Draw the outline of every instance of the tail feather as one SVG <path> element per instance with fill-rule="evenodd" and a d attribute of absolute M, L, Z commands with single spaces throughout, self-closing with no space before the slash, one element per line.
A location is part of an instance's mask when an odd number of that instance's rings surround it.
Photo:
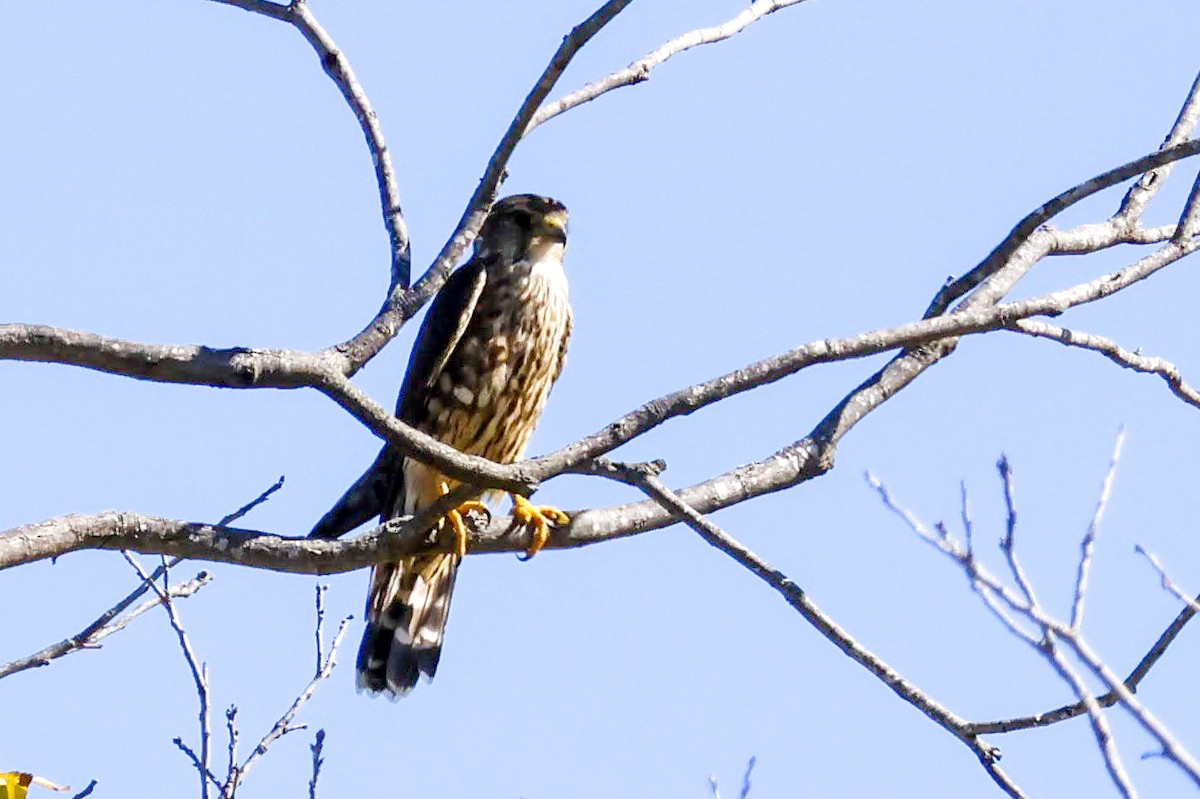
<path fill-rule="evenodd" d="M 386 692 L 394 698 L 403 696 L 414 687 L 421 673 L 431 680 L 437 668 L 457 569 L 460 559 L 457 554 L 432 554 L 407 557 L 396 563 L 378 565 L 374 570 L 367 609 L 367 626 L 358 655 L 357 682 L 359 689 L 373 693 Z"/>

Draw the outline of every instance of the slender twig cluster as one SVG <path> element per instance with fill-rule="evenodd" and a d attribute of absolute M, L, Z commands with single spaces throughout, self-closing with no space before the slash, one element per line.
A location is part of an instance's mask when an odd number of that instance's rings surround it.
<path fill-rule="evenodd" d="M 330 677 L 337 663 L 336 657 L 347 631 L 350 617 L 343 619 L 327 648 L 323 631 L 325 612 L 324 600 L 326 585 L 316 589 L 316 632 L 317 670 L 312 678 L 243 760 L 238 759 L 239 730 L 237 723 L 238 707 L 232 704 L 226 711 L 227 749 L 227 765 L 224 778 L 219 778 L 210 767 L 213 745 L 213 738 L 209 722 L 210 696 L 206 665 L 198 663 L 185 629 L 171 605 L 164 601 L 173 628 L 177 632 L 182 650 L 196 685 L 200 710 L 200 750 L 198 754 L 178 736 L 172 741 L 189 758 L 201 781 L 201 797 L 216 796 L 222 799 L 233 799 L 246 776 L 263 757 L 274 743 L 286 735 L 307 729 L 307 725 L 293 723 L 297 715 L 312 697 L 319 686 Z M 318 730 L 313 746 L 313 773 L 309 784 L 310 796 L 315 796 L 325 735 L 324 730 Z M 140 570 L 140 566 L 130 557 L 130 561 Z"/>
<path fill-rule="evenodd" d="M 972 544 L 972 521 L 964 509 L 964 543 L 955 538 L 943 522 L 929 527 L 896 500 L 880 479 L 868 474 L 868 480 L 888 509 L 896 513 L 915 534 L 949 558 L 966 574 L 974 591 L 1007 631 L 1037 651 L 1079 699 L 1077 704 L 1046 713 L 1002 722 L 970 723 L 961 728 L 969 736 L 1007 732 L 1051 725 L 1080 715 L 1086 715 L 1114 786 L 1124 798 L 1138 795 L 1121 758 L 1105 708 L 1117 705 L 1127 711 L 1161 748 L 1162 756 L 1176 765 L 1200 788 L 1200 765 L 1163 724 L 1135 695 L 1136 687 L 1197 607 L 1196 602 L 1179 593 L 1191 614 L 1173 624 L 1128 678 L 1122 681 L 1091 647 L 1083 633 L 1084 608 L 1099 526 L 1111 496 L 1113 482 L 1125 437 L 1123 432 L 1118 436 L 1091 522 L 1082 538 L 1069 620 L 1058 619 L 1040 599 L 1019 558 L 1016 542 L 1017 518 L 1013 470 L 1007 458 L 1001 457 L 998 467 L 1004 489 L 1006 529 L 1000 543 L 1011 584 L 992 573 L 980 559 Z M 1098 679 L 1109 691 L 1098 697 L 1088 685 L 1087 678 Z"/>

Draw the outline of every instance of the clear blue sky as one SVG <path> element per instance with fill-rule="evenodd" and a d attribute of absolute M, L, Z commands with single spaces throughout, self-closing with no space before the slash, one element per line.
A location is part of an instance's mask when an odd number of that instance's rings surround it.
<path fill-rule="evenodd" d="M 542 453 L 579 438 L 651 398 L 796 345 L 916 319 L 946 276 L 968 270 L 1029 210 L 1065 188 L 1158 146 L 1196 73 L 1200 4 L 1176 2 L 813 2 L 777 13 L 730 41 L 679 55 L 650 78 L 546 124 L 518 148 L 505 190 L 557 196 L 572 210 L 568 265 L 577 326 L 568 363 L 531 448 Z M 358 332 L 386 291 L 387 250 L 369 158 L 356 123 L 300 36 L 289 27 L 204 0 L 8 5 L 0 35 L 6 66 L 0 85 L 0 320 L 49 323 L 143 341 L 315 349 Z M 337 670 L 299 720 L 327 730 L 322 796 L 707 797 L 710 772 L 733 794 L 749 756 L 758 756 L 753 797 L 1000 796 L 968 751 L 835 650 L 766 587 L 682 527 L 567 553 L 469 558 L 460 574 L 439 677 L 397 705 L 354 694 L 355 621 Z M 927 520 L 957 518 L 958 481 L 967 481 L 983 537 L 1002 529 L 994 459 L 1007 450 L 1017 470 L 1024 561 L 1048 603 L 1067 611 L 1075 558 L 1119 426 L 1130 435 L 1097 554 L 1086 632 L 1119 673 L 1126 673 L 1179 609 L 1132 546 L 1145 544 L 1193 591 L 1200 566 L 1195 471 L 1199 418 L 1154 378 L 1123 371 L 1097 356 L 1005 333 L 974 339 L 852 431 L 830 475 L 714 517 L 790 576 L 864 644 L 957 713 L 977 721 L 1047 710 L 1072 698 L 1029 649 L 998 628 L 954 568 L 898 525 L 862 481 L 868 467 Z M 60 366 L 0 364 L 0 529 L 64 514 L 115 508 L 213 522 L 286 474 L 286 488 L 244 524 L 302 535 L 376 454 L 377 440 L 315 392 L 234 391 L 142 383 Z M 314 3 L 313 9 L 347 54 L 377 109 L 394 156 L 417 268 L 424 269 L 448 235 L 512 114 L 564 34 L 593 9 L 591 3 Z M 170 739 L 196 740 L 195 691 L 165 619 L 158 612 L 91 651 L 0 682 L 0 769 L 25 769 L 77 787 L 97 778 L 96 797 L 194 796 L 196 776 Z M 217 579 L 179 609 L 212 676 L 216 722 L 237 702 L 245 748 L 271 724 L 312 673 L 312 579 L 207 564 Z M 822 367 L 669 424 L 618 452 L 623 459 L 666 458 L 675 487 L 768 455 L 799 437 L 882 360 Z M 71 635 L 134 585 L 130 567 L 115 553 L 84 553 L 0 574 L 0 662 Z M 1196 260 L 1062 321 L 1168 358 L 1200 381 Z M 1033 796 L 1113 796 L 1085 722 L 997 737 L 1008 773 Z M 745 2 L 636 3 L 577 58 L 554 96 L 630 62 L 675 34 L 732 17 Z M 1200 631 L 1188 630 L 1142 686 L 1139 696 L 1194 750 L 1200 750 L 1194 683 Z M 279 741 L 238 795 L 267 798 L 305 795 L 312 729 Z M 1115 730 L 1131 774 L 1147 796 L 1186 796 L 1188 784 L 1119 713 Z M 1137 257 L 1127 249 L 1042 264 L 1017 291 L 1021 297 L 1076 283 Z M 633 491 L 593 479 L 556 478 L 538 496 L 571 509 L 634 499 Z M 356 381 L 383 404 L 392 404 L 416 326 L 409 327 Z M 362 613 L 365 573 L 328 579 L 331 617 Z M 1197 166 L 1181 167 L 1146 219 L 1170 222 Z M 1100 220 L 1120 199 L 1113 191 L 1066 214 L 1063 224 Z"/>

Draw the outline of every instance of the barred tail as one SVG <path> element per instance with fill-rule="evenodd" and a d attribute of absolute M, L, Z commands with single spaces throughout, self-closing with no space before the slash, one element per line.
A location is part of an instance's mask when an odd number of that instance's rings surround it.
<path fill-rule="evenodd" d="M 357 663 L 357 688 L 373 693 L 386 692 L 394 699 L 404 696 L 414 687 L 421 673 L 431 680 L 437 669 L 459 558 L 457 554 L 435 554 L 407 557 L 396 563 L 377 565 L 374 570 L 367 608 L 367 627 L 360 646 Z"/>

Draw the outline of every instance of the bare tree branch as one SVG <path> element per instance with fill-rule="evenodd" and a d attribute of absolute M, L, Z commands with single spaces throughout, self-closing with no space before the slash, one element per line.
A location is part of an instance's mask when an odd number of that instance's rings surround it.
<path fill-rule="evenodd" d="M 150 588 L 150 583 L 145 582 L 77 634 L 45 648 L 36 653 L 0 666 L 0 679 L 27 669 L 49 665 L 55 659 L 79 650 L 97 648 L 103 639 L 123 629 L 136 618 L 163 603 L 162 598 L 154 598 L 143 603 L 124 616 L 119 616 Z M 211 574 L 201 571 L 194 579 L 177 584 L 166 591 L 166 596 L 174 599 L 192 596 L 212 579 Z M 151 582 L 159 576 L 157 572 L 149 578 Z"/>
<path fill-rule="evenodd" d="M 237 756 L 237 747 L 239 740 L 239 734 L 236 722 L 236 717 L 238 710 L 237 705 L 231 705 L 226 712 L 228 739 L 228 762 L 225 782 L 220 788 L 222 795 L 232 796 L 240 778 L 240 771 Z"/>
<path fill-rule="evenodd" d="M 267 751 L 274 742 L 288 733 L 304 728 L 291 726 L 292 721 L 301 708 L 309 701 L 319 685 L 329 677 L 336 665 L 336 656 L 352 617 L 347 617 L 341 623 L 330 645 L 327 656 L 318 666 L 316 674 L 272 727 L 262 738 L 242 765 L 232 771 L 232 777 L 222 789 L 222 799 L 232 799 L 240 782 Z M 324 586 L 318 586 L 316 594 L 317 626 L 319 632 L 324 618 Z M 319 763 L 319 751 L 324 735 L 318 733 L 318 744 L 313 745 L 314 771 L 309 792 L 314 792 Z M 323 643 L 318 631 L 317 647 L 319 653 L 323 648 Z"/>
<path fill-rule="evenodd" d="M 316 589 L 316 609 L 315 640 L 316 662 L 314 674 L 319 675 L 324 665 L 325 660 L 324 647 L 324 642 L 325 596 L 329 586 L 320 583 Z"/>
<path fill-rule="evenodd" d="M 72 799 L 85 799 L 85 797 L 90 796 L 97 784 L 97 780 L 92 779 L 86 787 L 72 797 Z"/>
<path fill-rule="evenodd" d="M 1023 598 L 1022 606 L 1026 608 L 1039 604 L 1034 588 L 1020 563 L 1015 546 L 1015 534 L 1017 515 L 1015 496 L 1015 489 L 1011 465 L 1006 456 L 1002 455 L 997 464 L 1002 481 L 1006 508 L 1006 530 L 1000 545 L 1014 580 Z M 949 535 L 945 528 L 939 528 L 941 533 L 939 537 L 942 542 L 948 541 Z"/>
<path fill-rule="evenodd" d="M 210 783 L 219 790 L 221 783 L 213 773 L 205 770 L 201 758 L 185 743 L 181 737 L 175 737 L 172 741 L 175 745 L 191 762 L 193 766 L 201 776 L 202 783 L 207 775 L 207 780 L 202 787 L 203 791 L 207 792 L 207 785 Z"/>
<path fill-rule="evenodd" d="M 1114 743 L 1107 718 L 1082 679 L 1065 658 L 1058 647 L 1056 634 L 1044 625 L 1040 625 L 1041 636 L 1034 636 L 1019 628 L 1007 613 L 1001 616 L 1009 621 L 1009 629 L 1043 654 L 1051 663 L 1062 679 L 1070 685 L 1087 715 L 1111 778 L 1123 796 L 1133 799 L 1136 795 Z M 1006 532 L 1001 542 L 1001 547 L 1023 598 L 1019 611 L 1025 616 L 1035 619 L 1044 612 L 1032 584 L 1021 565 L 1016 551 L 1014 537 L 1017 515 L 1013 471 L 1007 457 L 1002 456 L 998 465 L 1004 487 L 1007 521 Z M 1123 432 L 1117 439 L 1116 448 L 1097 510 L 1082 543 L 1073 605 L 1071 630 L 1077 635 L 1081 624 L 1084 599 L 1098 521 L 1107 500 L 1123 437 Z M 985 579 L 972 579 L 975 589 L 990 599 L 997 596 Z M 948 534 L 943 533 L 942 540 L 948 540 Z"/>
<path fill-rule="evenodd" d="M 322 754 L 323 750 L 324 741 L 326 734 L 324 729 L 318 729 L 315 735 L 314 742 L 310 747 L 312 754 L 312 776 L 309 783 L 309 799 L 317 799 L 317 784 L 321 767 L 324 761 Z"/>
<path fill-rule="evenodd" d="M 490 486 L 527 494 L 548 478 L 567 472 L 601 474 L 638 486 L 650 501 L 581 512 L 551 536 L 550 547 L 579 546 L 683 521 L 781 593 L 793 607 L 845 652 L 972 749 L 996 782 L 1013 797 L 1023 794 L 997 767 L 998 752 L 978 739 L 982 727 L 965 722 L 921 693 L 837 627 L 789 580 L 710 522 L 703 513 L 808 480 L 830 469 L 838 442 L 857 422 L 951 352 L 960 336 L 1007 328 L 1103 352 L 1118 363 L 1163 375 L 1177 395 L 1196 406 L 1199 395 L 1183 383 L 1173 365 L 1133 354 L 1095 336 L 1081 344 L 1077 334 L 1030 320 L 1110 296 L 1200 248 L 1200 178 L 1195 184 L 1176 226 L 1141 229 L 1141 214 L 1167 176 L 1174 161 L 1200 152 L 1200 140 L 1187 141 L 1200 116 L 1200 77 L 1161 150 L 1078 185 L 1030 213 L 979 266 L 942 288 L 922 321 L 841 339 L 815 342 L 650 402 L 594 434 L 541 458 L 507 466 L 466 456 L 401 423 L 349 381 L 438 288 L 477 232 L 518 141 L 540 123 L 620 86 L 643 82 L 651 69 L 690 47 L 728 38 L 763 16 L 802 0 L 759 0 L 726 24 L 693 32 L 667 43 L 637 62 L 550 104 L 544 101 L 575 53 L 631 2 L 611 0 L 569 33 L 514 117 L 451 237 L 416 286 L 408 290 L 411 269 L 408 240 L 393 169 L 378 121 L 348 63 L 302 0 L 283 5 L 261 0 L 216 0 L 293 25 L 306 37 L 358 119 L 373 158 L 392 252 L 392 280 L 385 306 L 358 336 L 317 353 L 139 344 L 73 331 L 34 325 L 0 325 L 0 359 L 65 363 L 147 380 L 245 388 L 316 388 L 404 454 L 432 464 L 465 483 L 418 518 L 384 526 L 352 542 L 289 539 L 227 526 L 279 487 L 214 526 L 120 513 L 62 517 L 0 533 L 0 569 L 82 548 L 119 548 L 210 559 L 285 571 L 325 573 L 348 570 L 429 546 L 430 520 L 468 494 Z M 668 420 L 790 375 L 810 365 L 862 357 L 896 349 L 904 350 L 850 393 L 807 435 L 774 455 L 674 493 L 657 479 L 658 466 L 622 467 L 601 456 Z M 1134 796 L 1107 727 L 1101 698 L 1094 698 L 1062 653 L 1060 641 L 1111 687 L 1110 692 L 1161 742 L 1163 729 L 1090 651 L 1080 632 L 1095 532 L 1111 486 L 1111 468 L 1091 526 L 1082 543 L 1071 621 L 1067 627 L 1045 614 L 1017 558 L 1014 542 L 1016 512 L 1010 470 L 1005 473 L 1010 526 L 1003 545 L 1020 597 L 979 568 L 969 540 L 964 550 L 942 525 L 920 534 L 964 567 L 980 595 L 1022 637 L 1038 646 L 1080 698 L 1079 713 L 1087 713 L 1115 783 L 1125 796 Z M 1031 300 L 998 304 L 1026 273 L 1048 255 L 1094 251 L 1121 243 L 1165 243 L 1161 248 L 1118 272 Z M 291 719 L 331 670 L 346 627 L 345 620 L 324 658 L 322 590 L 317 590 L 316 675 L 241 767 L 236 767 L 236 707 L 228 712 L 230 775 L 220 793 L 231 798 L 241 778 L 274 741 L 293 729 Z M 159 589 L 154 581 L 170 567 L 165 563 L 152 577 L 126 555 L 159 599 L 144 603 L 125 620 L 162 603 L 181 642 L 200 697 L 201 754 L 176 741 L 198 769 L 204 798 L 212 781 L 207 672 L 197 660 L 171 602 L 173 589 Z M 1059 232 L 1044 226 L 1050 218 L 1088 195 L 1143 174 L 1110 221 Z M 472 532 L 472 551 L 513 551 L 525 548 L 528 530 L 498 517 Z M 1200 784 L 1191 756 L 1164 743 L 1164 751 Z M 315 798 L 324 734 L 315 739 L 310 796 Z M 1041 641 L 1016 627 L 1015 614 L 1040 627 Z M 964 493 L 962 515 L 969 537 L 971 526 Z M 742 795 L 748 793 L 753 758 L 747 771 Z"/>
<path fill-rule="evenodd" d="M 285 5 L 259 0 L 214 0 L 290 24 L 300 32 L 313 48 L 325 72 L 338 88 L 360 125 L 373 161 L 385 227 L 389 236 L 391 255 L 391 289 L 408 287 L 411 270 L 410 240 L 400 203 L 398 186 L 390 152 L 385 142 L 383 132 L 376 113 L 344 54 L 320 24 L 304 0 L 296 0 Z"/>
<path fill-rule="evenodd" d="M 1163 588 L 1174 595 L 1186 605 L 1185 609 L 1194 612 L 1200 611 L 1200 599 L 1193 599 L 1183 592 L 1171 578 L 1156 556 L 1139 545 L 1135 550 L 1147 559 L 1159 575 Z"/>
<path fill-rule="evenodd" d="M 1127 244 L 1140 245 L 1162 243 L 1171 239 L 1178 232 L 1178 225 L 1174 224 L 1158 226 L 1153 228 L 1135 227 L 1131 229 L 1115 217 L 1104 222 L 1084 224 L 1065 230 L 1054 229 L 1054 242 L 1050 255 L 1078 255 L 1095 253 L 1109 248 Z"/>
<path fill-rule="evenodd" d="M 1111 776 L 1118 788 L 1128 796 L 1132 788 L 1111 744 L 1111 735 L 1103 718 L 1100 702 L 1062 658 L 1056 643 L 1063 643 L 1079 661 L 1115 695 L 1116 700 L 1161 747 L 1164 757 L 1177 765 L 1196 785 L 1200 787 L 1200 764 L 1175 739 L 1161 722 L 1138 700 L 1129 686 L 1118 678 L 1107 665 L 1091 648 L 1078 629 L 1051 616 L 1036 600 L 1019 597 L 998 580 L 973 556 L 967 556 L 964 549 L 950 536 L 932 534 L 925 525 L 911 523 L 912 513 L 900 514 L 912 531 L 937 547 L 966 573 L 980 596 L 1003 604 L 1012 612 L 1032 621 L 1043 632 L 1040 639 L 1010 625 L 1009 629 L 1044 655 L 1078 696 L 1084 712 L 1088 714 Z M 981 731 L 985 725 L 969 725 L 968 729 Z M 889 499 L 884 499 L 889 508 L 898 507 Z M 1077 712 L 1061 716 L 1057 720 L 1081 714 Z M 1046 722 L 1027 726 L 1043 726 Z"/>
<path fill-rule="evenodd" d="M 1200 393 L 1185 382 L 1177 366 L 1163 358 L 1147 356 L 1123 348 L 1115 341 L 1090 333 L 1064 328 L 1039 320 L 1022 319 L 1011 323 L 1009 329 L 1032 336 L 1051 339 L 1068 346 L 1091 350 L 1103 354 L 1115 363 L 1124 367 L 1149 374 L 1157 374 L 1165 380 L 1173 393 L 1189 405 L 1200 408 Z"/>
<path fill-rule="evenodd" d="M 261 493 L 254 499 L 221 519 L 216 526 L 226 526 L 245 516 L 260 505 L 264 503 L 274 494 L 283 488 L 285 481 L 285 476 L 280 476 L 278 480 L 271 486 Z M 170 563 L 168 568 L 176 564 Z"/>
<path fill-rule="evenodd" d="M 969 729 L 978 734 L 1006 733 L 1036 727 L 1048 726 L 1083 714 L 1087 710 L 1081 701 L 1049 711 L 1017 718 L 994 721 L 969 723 Z M 1189 621 L 1196 615 L 1197 608 L 1192 605 L 1200 605 L 1200 596 L 1190 601 L 1163 632 L 1123 683 L 1131 692 L 1135 692 L 1140 684 Z M 1118 695 L 1111 690 L 1095 699 L 1101 707 L 1110 707 L 1118 702 Z"/>
<path fill-rule="evenodd" d="M 1153 198 L 1165 183 L 1171 171 L 1171 164 L 1165 164 L 1150 170 L 1129 189 L 1114 217 L 1125 221 L 1129 227 L 1134 227 Z M 1200 74 L 1198 74 L 1193 83 L 1174 124 L 1165 139 L 1160 149 L 1165 150 L 1191 138 L 1200 119 Z"/>
<path fill-rule="evenodd" d="M 1072 630 L 1079 631 L 1082 624 L 1085 598 L 1088 586 L 1088 579 L 1099 526 L 1111 495 L 1112 487 L 1125 438 L 1125 432 L 1122 428 L 1115 441 L 1109 468 L 1105 476 L 1099 498 L 1091 521 L 1081 544 L 1081 552 L 1078 567 L 1070 625 Z"/>
<path fill-rule="evenodd" d="M 1200 233 L 1200 174 L 1194 181 L 1180 217 L 1177 229 L 1172 239 L 1177 243 L 1182 243 L 1190 241 Z"/>
<path fill-rule="evenodd" d="M 723 24 L 691 31 L 667 42 L 623 69 L 612 73 L 554 101 L 542 105 L 534 115 L 523 135 L 527 135 L 543 123 L 573 108 L 591 101 L 608 92 L 621 87 L 635 85 L 648 80 L 651 70 L 678 54 L 694 47 L 722 41 L 731 37 L 765 16 L 786 7 L 797 4 L 805 0 L 755 0 L 748 8 Z"/>
<path fill-rule="evenodd" d="M 1200 140 L 1192 140 L 1173 145 L 1105 172 L 1062 193 L 1033 211 L 1020 221 L 1009 234 L 980 264 L 962 277 L 946 285 L 927 311 L 927 316 L 939 315 L 954 301 L 979 285 L 1012 259 L 1019 249 L 1032 239 L 1038 229 L 1067 208 L 1098 192 L 1150 170 L 1165 166 L 1200 151 Z M 1115 229 L 1112 235 L 1120 237 L 1119 232 Z"/>
<path fill-rule="evenodd" d="M 999 750 L 966 731 L 966 722 L 909 682 L 881 659 L 860 644 L 809 599 L 806 593 L 783 573 L 771 566 L 663 485 L 650 470 L 637 470 L 623 478 L 616 478 L 635 485 L 698 533 L 707 542 L 726 554 L 782 595 L 786 602 L 841 651 L 879 679 L 901 698 L 965 744 L 978 758 L 995 782 L 1012 797 L 1023 797 L 1021 790 L 998 766 Z"/>
<path fill-rule="evenodd" d="M 753 770 L 756 764 L 756 757 L 752 755 L 747 764 L 746 770 L 743 777 L 742 787 L 739 795 L 739 799 L 748 799 L 752 787 L 751 779 Z"/>
<path fill-rule="evenodd" d="M 314 48 L 326 73 L 334 81 L 362 128 L 375 168 L 383 213 L 392 251 L 391 280 L 388 298 L 371 322 L 355 337 L 327 349 L 318 356 L 342 375 L 352 375 L 387 344 L 410 317 L 437 291 L 482 224 L 511 155 L 528 128 L 530 120 L 576 53 L 627 6 L 631 0 L 610 0 L 566 36 L 517 113 L 493 155 L 453 234 L 423 277 L 410 290 L 411 268 L 410 243 L 400 204 L 394 168 L 376 114 L 343 53 L 318 22 L 304 0 L 296 0 L 286 5 L 260 0 L 214 0 L 293 25 Z M 268 362 L 279 353 L 263 353 Z M 251 369 L 256 376 L 262 370 Z"/>
<path fill-rule="evenodd" d="M 1112 731 L 1104 711 L 1082 678 L 1071 666 L 1057 645 L 1055 634 L 1046 629 L 1044 641 L 1039 648 L 1063 680 L 1068 683 L 1084 708 L 1108 772 L 1112 781 L 1122 796 L 1128 799 L 1135 799 L 1138 795 L 1125 769 L 1113 738 Z"/>
<path fill-rule="evenodd" d="M 200 663 L 170 597 L 160 589 L 138 561 L 126 552 L 122 552 L 125 558 L 140 576 L 158 595 L 172 627 L 176 634 L 197 691 L 199 703 L 200 751 L 198 756 L 187 747 L 179 737 L 175 739 L 175 744 L 193 759 L 202 786 L 201 799 L 208 799 L 210 782 L 220 787 L 210 768 L 211 754 L 210 700 L 206 665 Z M 163 569 L 165 578 L 167 567 L 164 560 Z"/>
<path fill-rule="evenodd" d="M 432 450 L 446 455 L 450 475 L 465 475 L 474 486 L 523 487 L 576 468 L 585 460 L 604 453 L 674 417 L 778 379 L 811 364 L 872 354 L 900 346 L 911 347 L 845 398 L 808 436 L 767 459 L 718 476 L 683 491 L 687 503 L 705 512 L 796 484 L 828 470 L 837 443 L 856 423 L 952 350 L 956 336 L 1008 327 L 1030 315 L 1052 314 L 1108 296 L 1144 279 L 1198 248 L 1200 241 L 1182 245 L 1172 242 L 1125 268 L 1083 284 L 1035 298 L 994 306 L 987 305 L 993 292 L 978 295 L 953 313 L 844 339 L 816 342 L 648 403 L 595 434 L 544 457 L 507 466 L 464 455 L 407 427 L 363 396 L 346 394 L 344 405 L 359 398 L 360 418 L 428 441 Z M 147 552 L 145 533 L 158 540 L 151 551 L 298 571 L 324 570 L 333 564 L 322 561 L 318 547 L 329 543 L 283 544 L 283 539 L 128 514 L 109 514 L 87 517 L 69 516 L 0 533 L 0 568 L 83 548 L 126 548 Z M 575 546 L 670 524 L 671 516 L 649 503 L 578 514 L 551 539 L 551 546 Z M 489 535 L 471 538 L 477 551 L 505 551 L 514 531 L 498 529 L 493 519 Z M 358 550 L 356 559 L 339 560 L 333 570 L 362 567 L 373 560 Z M 1014 263 L 1008 283 L 1033 264 L 1025 260 Z M 479 480 L 465 464 L 481 463 L 490 477 Z M 509 482 L 500 478 L 516 473 L 525 479 Z M 111 532 L 95 525 L 108 520 Z M 424 532 L 425 528 L 411 538 L 414 546 Z"/>

